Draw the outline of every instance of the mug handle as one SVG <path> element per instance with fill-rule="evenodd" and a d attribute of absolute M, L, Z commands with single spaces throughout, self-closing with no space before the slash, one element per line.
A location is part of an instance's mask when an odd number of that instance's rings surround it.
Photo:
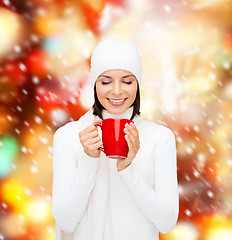
<path fill-rule="evenodd" d="M 98 123 L 100 122 L 96 122 L 95 124 L 94 122 L 94 126 L 99 126 L 102 130 L 102 122 Z M 105 153 L 104 147 L 99 147 L 98 149 Z"/>

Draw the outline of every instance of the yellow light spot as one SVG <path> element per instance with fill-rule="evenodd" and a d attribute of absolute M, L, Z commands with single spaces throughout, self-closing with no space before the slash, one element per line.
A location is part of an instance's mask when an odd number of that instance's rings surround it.
<path fill-rule="evenodd" d="M 162 239 L 165 240 L 186 240 L 186 236 L 188 236 L 188 240 L 197 240 L 199 236 L 198 230 L 197 229 L 193 224 L 185 222 L 179 222 L 175 227 L 173 230 L 168 233 L 164 235 L 162 235 Z"/>
<path fill-rule="evenodd" d="M 52 217 L 51 206 L 45 199 L 40 198 L 38 199 L 33 200 L 35 201 L 28 202 L 28 204 L 24 206 L 24 209 L 23 209 L 25 217 L 28 221 L 32 222 L 41 223 L 49 221 Z"/>
<path fill-rule="evenodd" d="M 211 229 L 211 231 L 209 231 L 206 235 L 206 236 L 205 240 L 231 240 L 232 238 L 232 229 L 226 228 L 217 228 L 215 229 Z"/>
<path fill-rule="evenodd" d="M 26 203 L 27 199 L 27 197 L 24 191 L 24 188 L 22 184 L 14 179 L 9 179 L 9 180 L 4 182 L 2 186 L 2 193 L 4 201 L 8 204 L 9 204 L 16 208 L 14 209 L 18 209 L 22 206 L 21 205 Z"/>

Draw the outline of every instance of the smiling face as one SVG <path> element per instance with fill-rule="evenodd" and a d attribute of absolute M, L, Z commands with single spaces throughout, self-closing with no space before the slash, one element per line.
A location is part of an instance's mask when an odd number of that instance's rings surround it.
<path fill-rule="evenodd" d="M 116 69 L 114 70 L 109 70 L 102 73 L 98 78 L 96 82 L 96 91 L 98 99 L 101 104 L 109 113 L 114 114 L 121 114 L 125 112 L 133 103 L 135 101 L 138 84 L 135 76 L 131 73 L 125 70 Z"/>

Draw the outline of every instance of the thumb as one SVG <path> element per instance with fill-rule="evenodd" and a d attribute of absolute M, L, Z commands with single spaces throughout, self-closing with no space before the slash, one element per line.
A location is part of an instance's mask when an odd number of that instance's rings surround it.
<path fill-rule="evenodd" d="M 93 124 L 92 122 L 93 126 L 95 123 L 101 123 L 103 121 L 100 119 L 94 119 Z"/>

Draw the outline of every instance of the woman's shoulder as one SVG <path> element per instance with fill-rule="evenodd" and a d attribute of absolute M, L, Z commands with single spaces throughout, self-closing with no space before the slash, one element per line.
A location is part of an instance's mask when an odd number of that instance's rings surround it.
<path fill-rule="evenodd" d="M 91 122 L 93 118 L 92 109 L 91 109 L 88 111 L 78 119 L 79 120 L 69 122 L 64 125 L 60 127 L 55 131 L 55 135 L 64 136 L 69 136 L 69 137 L 74 134 L 76 135 L 77 133 L 78 132 L 86 126 Z"/>
<path fill-rule="evenodd" d="M 172 130 L 166 126 L 159 124 L 155 122 L 144 120 L 142 120 L 141 123 L 141 128 L 147 132 L 148 134 L 152 136 L 153 134 L 161 136 L 165 138 L 171 138 L 175 137 L 175 136 Z"/>

